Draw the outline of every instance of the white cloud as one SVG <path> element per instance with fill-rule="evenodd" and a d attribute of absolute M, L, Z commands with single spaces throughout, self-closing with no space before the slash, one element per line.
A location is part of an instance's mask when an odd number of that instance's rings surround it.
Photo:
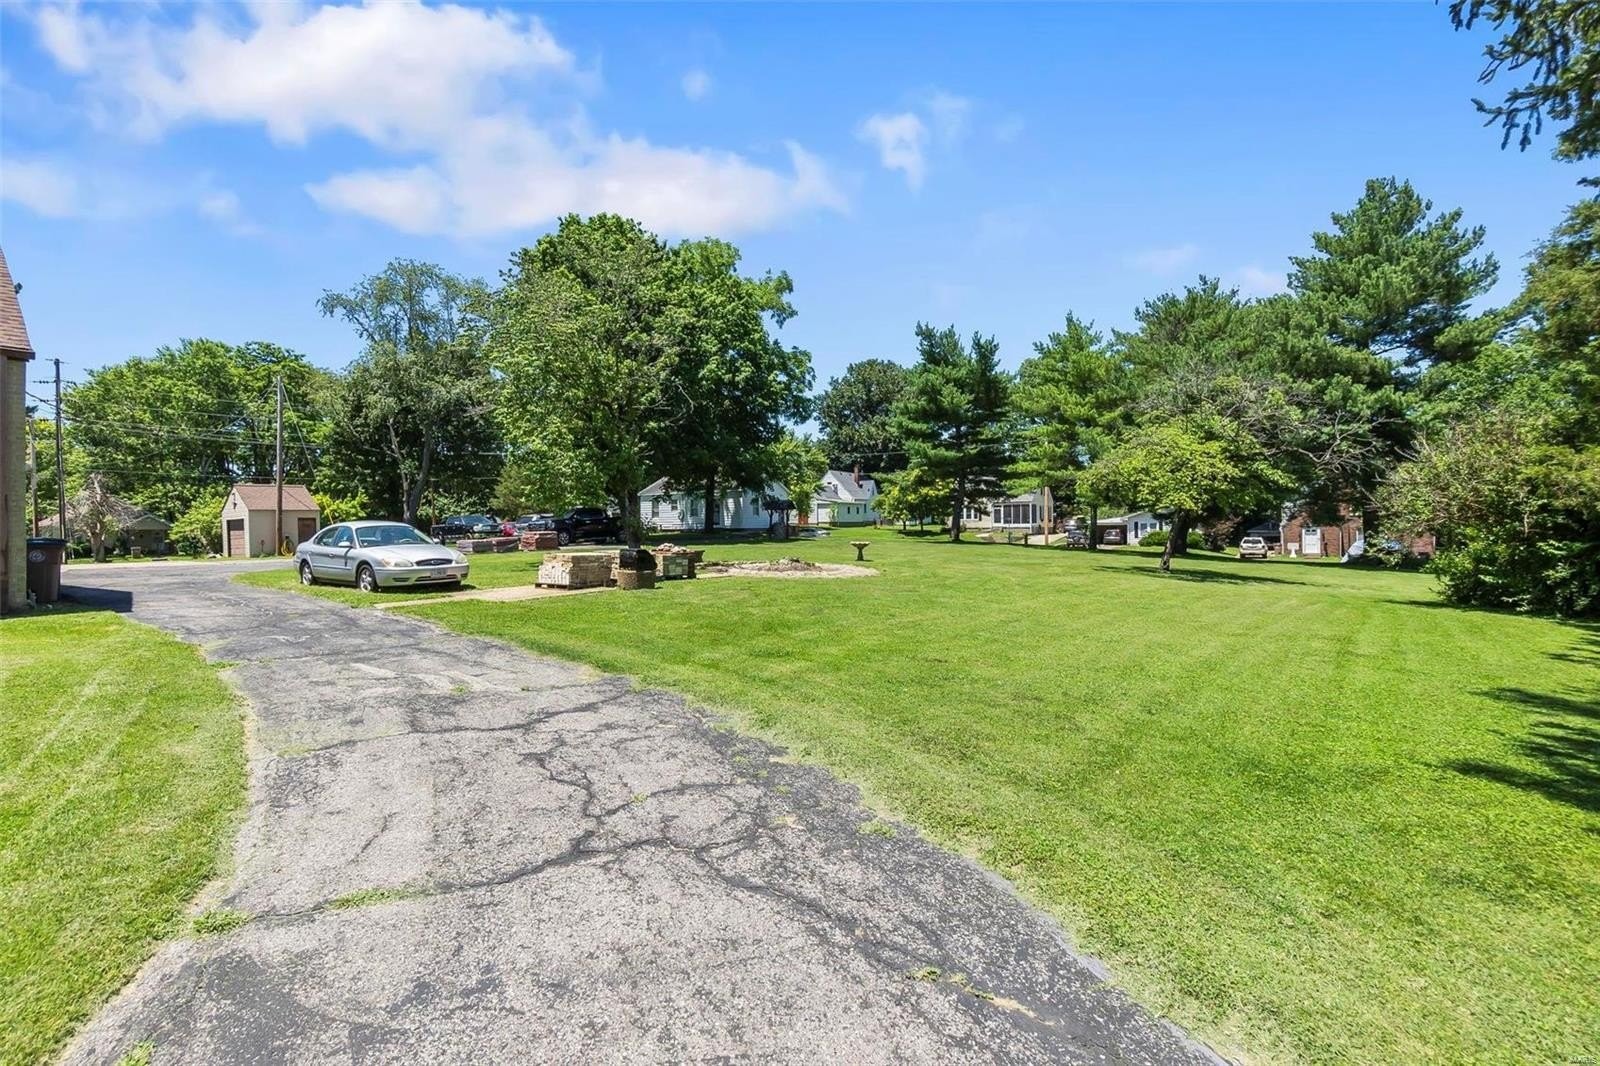
<path fill-rule="evenodd" d="M 47 160 L 8 157 L 0 171 L 0 201 L 12 201 L 46 218 L 66 218 L 76 216 L 81 209 L 77 178 L 58 164 Z"/>
<path fill-rule="evenodd" d="M 1002 119 L 994 125 L 992 133 L 994 139 L 997 143 L 1008 144 L 1018 140 L 1025 128 L 1025 121 L 1020 115 L 1011 115 Z"/>
<path fill-rule="evenodd" d="M 704 99 L 710 92 L 712 88 L 712 79 L 708 72 L 700 68 L 695 68 L 686 72 L 681 78 L 681 87 L 684 94 L 690 101 L 698 101 Z"/>
<path fill-rule="evenodd" d="M 1247 265 L 1239 268 L 1233 273 L 1232 281 L 1240 290 L 1242 294 L 1248 297 L 1262 297 L 1274 295 L 1287 290 L 1287 276 L 1283 272 L 1270 270 L 1254 265 Z"/>
<path fill-rule="evenodd" d="M 537 226 L 569 211 L 614 210 L 669 234 L 727 233 L 770 225 L 791 213 L 817 207 L 841 209 L 844 203 L 819 159 L 788 145 L 788 172 L 725 151 L 696 147 L 662 147 L 642 139 L 594 134 L 575 92 L 584 82 L 572 57 L 536 17 L 513 11 L 375 0 L 366 4 L 305 8 L 263 2 L 225 21 L 209 8 L 196 9 L 190 24 L 174 27 L 143 7 L 90 15 L 75 6 L 46 8 L 35 16 L 43 44 L 64 70 L 82 75 L 101 118 L 151 140 L 186 122 L 258 124 L 278 143 L 302 145 L 323 132 L 347 132 L 365 141 L 394 162 L 330 175 L 306 186 L 313 199 L 327 210 L 360 214 L 407 232 L 484 235 Z"/>
<path fill-rule="evenodd" d="M 887 169 L 903 171 L 909 188 L 918 189 L 922 185 L 926 172 L 925 149 L 928 134 L 927 127 L 917 115 L 910 111 L 896 114 L 873 114 L 863 121 L 858 128 L 857 137 L 876 147 L 881 164 Z"/>
<path fill-rule="evenodd" d="M 1193 243 L 1185 243 L 1179 245 L 1150 249 L 1135 253 L 1128 257 L 1128 261 L 1134 266 L 1153 274 L 1168 275 L 1194 262 L 1200 254 L 1200 249 Z"/>
<path fill-rule="evenodd" d="M 264 231 L 261 227 L 246 217 L 237 194 L 230 190 L 211 187 L 208 179 L 204 182 L 194 208 L 201 216 L 214 222 L 229 232 L 239 236 L 260 236 Z"/>

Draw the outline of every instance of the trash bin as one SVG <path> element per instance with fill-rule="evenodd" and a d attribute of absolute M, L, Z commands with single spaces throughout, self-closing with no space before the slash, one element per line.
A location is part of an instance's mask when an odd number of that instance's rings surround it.
<path fill-rule="evenodd" d="M 36 602 L 41 605 L 55 603 L 59 597 L 61 570 L 65 558 L 66 540 L 58 538 L 37 537 L 27 539 L 27 585 Z"/>

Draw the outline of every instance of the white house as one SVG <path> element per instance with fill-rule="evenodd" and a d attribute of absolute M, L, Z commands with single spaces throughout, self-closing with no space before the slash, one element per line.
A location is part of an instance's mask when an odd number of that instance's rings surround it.
<path fill-rule="evenodd" d="M 1142 511 L 1120 516 L 1100 518 L 1097 523 L 1097 528 L 1100 532 L 1099 543 L 1110 545 L 1117 544 L 1137 545 L 1146 534 L 1159 530 L 1167 530 L 1170 525 L 1169 520 L 1147 511 Z"/>
<path fill-rule="evenodd" d="M 862 476 L 859 472 L 828 470 L 823 476 L 820 489 L 813 497 L 809 521 L 814 524 L 843 526 L 875 524 L 879 518 L 877 506 L 878 488 L 874 479 Z"/>
<path fill-rule="evenodd" d="M 1040 490 L 1019 495 L 985 505 L 969 503 L 963 513 L 962 527 L 966 529 L 999 529 L 1042 533 L 1049 518 L 1044 491 Z"/>
<path fill-rule="evenodd" d="M 705 495 L 703 491 L 688 491 L 676 488 L 669 491 L 666 478 L 660 478 L 640 492 L 641 516 L 647 528 L 661 531 L 678 530 L 697 531 L 704 528 Z M 714 528 L 726 530 L 767 530 L 774 518 L 765 509 L 765 499 L 788 500 L 787 490 L 778 482 L 771 482 L 763 489 L 729 489 L 721 492 L 714 520 Z"/>
<path fill-rule="evenodd" d="M 276 487 L 271 484 L 240 483 L 233 486 L 221 515 L 223 554 L 230 557 L 273 556 L 282 542 L 296 545 L 311 538 L 320 526 L 320 508 L 305 485 L 287 484 L 283 486 L 282 526 L 275 545 L 272 533 L 276 501 Z"/>

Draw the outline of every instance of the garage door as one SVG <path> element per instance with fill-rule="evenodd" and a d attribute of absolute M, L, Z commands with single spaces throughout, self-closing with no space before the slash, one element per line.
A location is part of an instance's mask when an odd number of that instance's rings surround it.
<path fill-rule="evenodd" d="M 247 554 L 243 519 L 232 519 L 227 521 L 227 554 L 231 557 L 241 557 Z"/>
<path fill-rule="evenodd" d="M 317 530 L 316 519 L 309 517 L 299 517 L 297 521 L 297 544 L 310 540 Z"/>

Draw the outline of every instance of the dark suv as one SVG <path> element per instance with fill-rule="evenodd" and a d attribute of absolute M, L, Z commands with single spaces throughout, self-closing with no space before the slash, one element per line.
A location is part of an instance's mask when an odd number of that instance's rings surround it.
<path fill-rule="evenodd" d="M 558 542 L 564 546 L 578 540 L 622 541 L 623 533 L 620 520 L 601 508 L 581 507 L 571 509 L 542 523 L 543 528 L 554 530 L 558 536 Z"/>
<path fill-rule="evenodd" d="M 478 536 L 497 536 L 502 534 L 501 523 L 491 516 L 479 514 L 450 516 L 441 522 L 430 527 L 430 535 L 436 540 L 460 539 Z"/>

